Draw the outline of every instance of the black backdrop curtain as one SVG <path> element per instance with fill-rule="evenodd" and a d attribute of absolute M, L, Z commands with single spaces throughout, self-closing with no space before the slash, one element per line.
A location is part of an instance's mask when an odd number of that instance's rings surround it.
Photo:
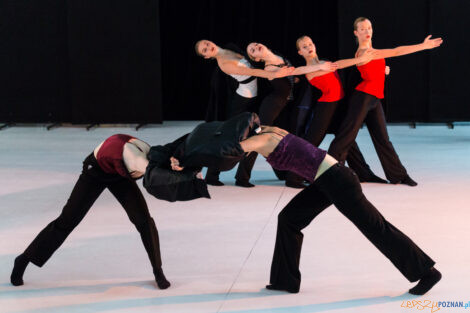
<path fill-rule="evenodd" d="M 392 48 L 398 45 L 418 44 L 429 34 L 444 37 L 444 44 L 437 49 L 386 60 L 392 71 L 387 80 L 385 104 L 388 122 L 437 122 L 470 120 L 470 105 L 466 104 L 467 77 L 470 70 L 468 59 L 470 52 L 470 37 L 464 33 L 470 28 L 467 15 L 470 10 L 470 0 L 403 0 L 391 1 L 357 0 L 317 1 L 310 0 L 248 1 L 235 1 L 200 0 L 195 2 L 175 1 L 161 1 L 161 8 L 163 76 L 164 93 L 163 97 L 164 115 L 166 119 L 203 119 L 209 96 L 209 81 L 215 62 L 202 59 L 195 54 L 194 43 L 200 39 L 209 39 L 220 45 L 231 41 L 244 48 L 250 41 L 258 41 L 285 55 L 296 65 L 302 65 L 303 61 L 295 49 L 295 39 L 304 34 L 311 36 L 318 49 L 319 56 L 326 59 L 353 58 L 356 47 L 352 24 L 355 18 L 362 16 L 370 18 L 374 28 L 374 48 Z M 357 69 L 339 71 L 346 83 L 355 81 L 350 76 L 358 76 Z"/>
<path fill-rule="evenodd" d="M 232 42 L 243 48 L 251 41 L 258 41 L 283 54 L 296 65 L 304 64 L 295 47 L 295 40 L 301 35 L 310 35 L 316 44 L 320 58 L 332 59 L 353 57 L 356 47 L 351 25 L 356 17 L 365 16 L 371 19 L 374 27 L 374 48 L 385 48 L 421 42 L 427 34 L 444 37 L 444 44 L 438 49 L 387 60 L 392 70 L 388 80 L 386 104 L 387 119 L 392 122 L 411 121 L 432 122 L 470 120 L 470 106 L 466 104 L 467 77 L 470 70 L 470 37 L 465 33 L 470 27 L 467 14 L 470 10 L 470 2 L 466 0 L 423 0 L 407 1 L 345 0 L 327 1 L 305 0 L 234 0 L 230 1 L 210 0 L 190 1 L 150 0 L 105 0 L 95 1 L 73 0 L 1 0 L 0 8 L 0 122 L 72 122 L 76 123 L 133 122 L 159 122 L 163 117 L 168 120 L 184 120 L 203 119 L 209 96 L 209 80 L 216 61 L 203 60 L 195 54 L 194 45 L 197 40 L 207 38 L 221 45 Z M 353 68 L 340 73 L 346 81 L 358 71 Z"/>
<path fill-rule="evenodd" d="M 145 122 L 161 122 L 161 71 L 158 10 L 158 0 L 138 0 L 126 1 L 106 0 L 94 1 L 72 0 L 1 0 L 0 5 L 0 122 L 61 122 L 84 123 Z"/>

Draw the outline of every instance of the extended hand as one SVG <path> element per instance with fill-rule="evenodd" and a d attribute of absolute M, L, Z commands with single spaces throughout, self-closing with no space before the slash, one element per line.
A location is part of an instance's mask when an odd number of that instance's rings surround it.
<path fill-rule="evenodd" d="M 321 64 L 320 65 L 319 69 L 327 72 L 331 72 L 335 71 L 338 67 L 339 66 L 335 63 L 329 62 L 325 62 Z"/>
<path fill-rule="evenodd" d="M 439 37 L 439 38 L 430 39 L 432 35 L 428 35 L 423 42 L 423 45 L 427 48 L 425 49 L 430 49 L 438 47 L 443 43 L 443 39 Z"/>
<path fill-rule="evenodd" d="M 269 78 L 269 80 L 270 80 L 287 76 L 288 76 L 296 69 L 293 67 L 289 67 L 285 66 L 281 68 L 278 71 L 274 72 L 273 73 L 272 78 Z"/>

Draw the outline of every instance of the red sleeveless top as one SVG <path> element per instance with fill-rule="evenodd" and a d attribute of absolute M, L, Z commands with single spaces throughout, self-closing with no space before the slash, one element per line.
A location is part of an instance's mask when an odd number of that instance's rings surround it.
<path fill-rule="evenodd" d="M 341 82 L 338 75 L 337 71 L 320 76 L 314 77 L 311 79 L 309 81 L 311 85 L 317 88 L 322 92 L 322 96 L 318 100 L 318 102 L 334 102 L 338 101 L 344 97 L 344 93 Z"/>
<path fill-rule="evenodd" d="M 99 165 L 103 171 L 109 174 L 117 174 L 124 177 L 129 178 L 129 173 L 124 163 L 123 157 L 123 153 L 124 145 L 130 140 L 136 138 L 131 136 L 123 134 L 116 134 L 106 139 L 101 146 L 97 154 L 96 158 Z"/>
<path fill-rule="evenodd" d="M 378 60 L 373 60 L 361 66 L 357 66 L 357 68 L 360 72 L 363 80 L 360 84 L 357 85 L 355 89 L 374 96 L 380 99 L 384 98 L 385 69 L 385 59 L 376 59 Z"/>

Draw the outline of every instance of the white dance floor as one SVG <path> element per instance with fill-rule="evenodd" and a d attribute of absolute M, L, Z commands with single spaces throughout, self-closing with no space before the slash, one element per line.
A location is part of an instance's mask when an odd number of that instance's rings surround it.
<path fill-rule="evenodd" d="M 0 131 L 0 312 L 47 313 L 71 312 L 156 313 L 229 312 L 233 313 L 388 312 L 466 312 L 465 308 L 420 308 L 417 301 L 458 301 L 468 304 L 470 296 L 470 125 L 464 125 L 449 129 L 444 126 L 418 126 L 416 130 L 403 126 L 389 126 L 390 137 L 410 176 L 420 184 L 416 188 L 400 185 L 363 184 L 364 193 L 389 221 L 403 231 L 437 262 L 436 266 L 443 274 L 443 280 L 424 296 L 415 298 L 406 292 L 412 286 L 388 260 L 346 219 L 333 206 L 326 210 L 306 228 L 301 262 L 302 282 L 300 293 L 292 294 L 266 290 L 274 244 L 277 214 L 298 191 L 287 187 L 277 180 L 265 160 L 259 156 L 254 169 L 252 181 L 257 187 L 246 189 L 234 186 L 234 170 L 220 175 L 225 187 L 210 187 L 211 199 L 172 203 L 161 201 L 144 192 L 159 231 L 164 271 L 172 286 L 166 290 L 156 288 L 150 264 L 137 232 L 118 203 L 107 190 L 100 197 L 83 221 L 42 269 L 29 264 L 24 277 L 24 286 L 14 287 L 8 282 L 14 258 L 21 253 L 42 228 L 59 214 L 80 172 L 83 159 L 105 138 L 116 133 L 127 133 L 138 137 L 154 145 L 168 142 L 191 130 L 197 122 L 168 122 L 136 131 L 132 128 L 100 128 L 87 131 L 82 128 L 59 128 L 48 131 L 43 127 L 14 127 Z M 379 176 L 384 176 L 368 133 L 364 127 L 358 137 L 358 143 L 370 165 Z M 327 148 L 332 138 L 329 134 L 322 146 Z"/>

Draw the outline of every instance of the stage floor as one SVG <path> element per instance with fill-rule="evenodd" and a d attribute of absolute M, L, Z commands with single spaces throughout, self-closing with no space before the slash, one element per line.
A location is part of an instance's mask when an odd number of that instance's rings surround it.
<path fill-rule="evenodd" d="M 0 312 L 54 313 L 71 312 L 167 312 L 297 313 L 318 312 L 417 312 L 419 307 L 405 308 L 416 300 L 469 302 L 470 284 L 470 126 L 457 126 L 453 130 L 442 126 L 424 126 L 413 129 L 403 126 L 389 126 L 390 137 L 403 163 L 418 186 L 363 184 L 364 193 L 389 221 L 403 231 L 437 262 L 436 266 L 443 274 L 443 280 L 424 297 L 413 297 L 406 292 L 412 286 L 388 260 L 345 218 L 333 206 L 326 210 L 306 228 L 301 262 L 302 282 L 300 293 L 290 294 L 266 290 L 274 244 L 277 214 L 299 190 L 288 188 L 277 180 L 264 158 L 259 157 L 254 168 L 252 181 L 257 187 L 246 189 L 234 186 L 234 171 L 223 173 L 224 187 L 210 187 L 211 199 L 172 203 L 161 201 L 144 192 L 159 231 L 164 272 L 173 285 L 167 290 L 157 290 L 148 259 L 137 232 L 118 203 L 107 190 L 103 193 L 83 221 L 42 269 L 29 264 L 24 277 L 25 286 L 12 287 L 8 281 L 14 258 L 21 253 L 42 228 L 57 216 L 65 203 L 80 172 L 82 160 L 107 136 L 117 133 L 132 134 L 154 145 L 168 142 L 191 130 L 198 122 L 168 122 L 136 131 L 132 128 L 100 128 L 90 131 L 80 128 L 60 128 L 46 131 L 45 127 L 13 127 L 0 132 Z M 368 162 L 379 176 L 384 176 L 366 128 L 359 132 L 358 143 Z M 464 308 L 441 308 L 440 312 L 465 312 Z M 328 147 L 332 137 L 328 135 L 321 147 Z M 432 312 L 431 308 L 425 308 L 423 312 Z"/>

